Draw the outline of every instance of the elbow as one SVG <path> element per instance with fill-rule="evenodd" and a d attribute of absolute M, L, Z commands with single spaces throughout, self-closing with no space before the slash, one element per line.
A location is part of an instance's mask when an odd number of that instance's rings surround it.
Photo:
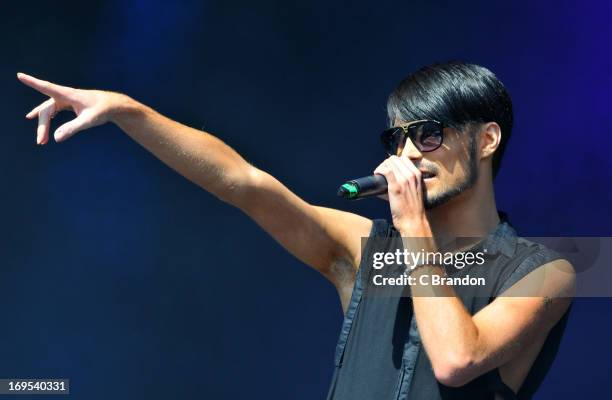
<path fill-rule="evenodd" d="M 248 165 L 230 174 L 228 174 L 224 177 L 223 188 L 215 195 L 218 199 L 224 202 L 242 209 L 249 202 L 249 196 L 250 188 L 256 187 L 260 178 L 259 175 L 259 170 L 250 165 Z"/>
<path fill-rule="evenodd" d="M 448 354 L 443 357 L 443 359 L 432 365 L 436 380 L 446 386 L 453 387 L 460 387 L 465 385 L 475 378 L 473 374 L 475 363 L 472 358 L 467 355 L 461 354 Z"/>

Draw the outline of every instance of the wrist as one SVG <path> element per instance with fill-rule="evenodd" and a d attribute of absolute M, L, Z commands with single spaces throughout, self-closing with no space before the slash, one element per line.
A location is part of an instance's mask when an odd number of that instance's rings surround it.
<path fill-rule="evenodd" d="M 420 218 L 408 220 L 401 224 L 397 228 L 403 238 L 404 237 L 421 238 L 432 237 L 432 231 L 427 219 L 424 215 Z"/>
<path fill-rule="evenodd" d="M 146 112 L 146 107 L 142 104 L 124 94 L 111 92 L 106 92 L 109 104 L 108 107 L 108 120 L 117 125 L 121 125 L 141 116 Z"/>
<path fill-rule="evenodd" d="M 409 276 L 432 275 L 434 274 L 442 276 L 447 276 L 446 271 L 443 265 L 438 263 L 431 263 L 423 262 L 412 266 L 408 268 L 407 275 Z"/>

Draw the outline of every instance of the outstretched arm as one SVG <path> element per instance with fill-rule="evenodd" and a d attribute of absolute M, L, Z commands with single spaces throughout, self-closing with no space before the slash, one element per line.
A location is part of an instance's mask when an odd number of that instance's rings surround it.
<path fill-rule="evenodd" d="M 30 119 L 38 118 L 37 143 L 43 145 L 49 141 L 51 119 L 58 111 L 73 110 L 77 117 L 56 129 L 54 136 L 56 141 L 61 142 L 81 131 L 108 122 L 114 123 L 133 139 L 173 169 L 220 199 L 241 209 L 252 218 L 290 252 L 302 261 L 318 270 L 336 286 L 344 306 L 348 302 L 353 277 L 361 256 L 361 236 L 368 236 L 372 222 L 366 218 L 347 212 L 311 205 L 300 198 L 269 174 L 251 165 L 227 144 L 211 134 L 191 128 L 163 116 L 152 109 L 122 94 L 96 90 L 82 90 L 54 84 L 23 74 L 17 74 L 20 81 L 48 96 L 47 100 L 25 116 Z"/>

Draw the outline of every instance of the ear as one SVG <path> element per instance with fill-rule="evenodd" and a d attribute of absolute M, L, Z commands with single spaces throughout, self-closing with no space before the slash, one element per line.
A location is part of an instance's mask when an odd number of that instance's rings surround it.
<path fill-rule="evenodd" d="M 491 157 L 500 144 L 502 132 L 500 126 L 495 122 L 489 122 L 484 125 L 481 131 L 480 140 L 480 157 L 483 158 Z"/>

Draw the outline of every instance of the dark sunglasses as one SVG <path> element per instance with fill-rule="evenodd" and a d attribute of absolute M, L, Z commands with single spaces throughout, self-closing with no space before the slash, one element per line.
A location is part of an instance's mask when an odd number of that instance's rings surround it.
<path fill-rule="evenodd" d="M 381 141 L 388 155 L 399 155 L 405 146 L 406 140 L 409 137 L 416 148 L 421 152 L 430 152 L 436 150 L 442 145 L 443 137 L 443 124 L 434 120 L 418 120 L 405 125 L 390 128 L 383 131 L 381 135 Z"/>

